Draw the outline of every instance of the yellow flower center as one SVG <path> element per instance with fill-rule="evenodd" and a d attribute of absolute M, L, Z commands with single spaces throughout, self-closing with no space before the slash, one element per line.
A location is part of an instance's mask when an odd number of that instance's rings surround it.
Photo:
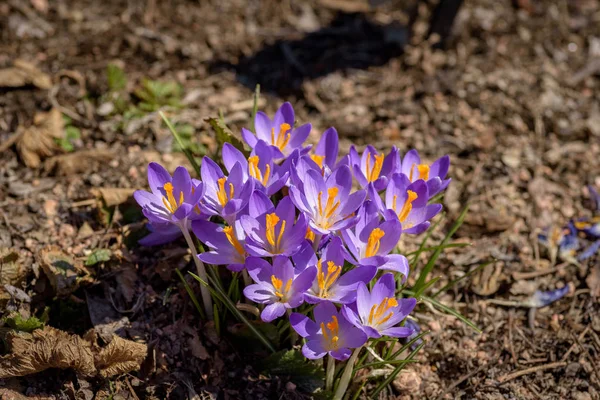
<path fill-rule="evenodd" d="M 312 231 L 310 227 L 308 227 L 306 233 L 305 238 L 312 242 L 314 241 L 316 236 L 314 232 Z"/>
<path fill-rule="evenodd" d="M 313 154 L 314 155 L 310 155 L 310 158 L 321 168 L 323 168 L 323 164 L 326 156 Z"/>
<path fill-rule="evenodd" d="M 259 165 L 260 158 L 256 155 L 248 158 L 249 175 L 261 182 L 265 187 L 269 180 L 271 169 L 270 164 L 266 163 L 264 174 L 260 171 L 258 164 Z"/>
<path fill-rule="evenodd" d="M 228 194 L 225 188 L 226 178 L 227 177 L 223 177 L 218 179 L 217 184 L 218 182 L 219 189 L 217 193 L 217 196 L 218 200 L 222 207 L 226 207 L 225 206 L 230 199 L 234 197 L 234 187 L 232 183 L 229 183 L 229 192 Z"/>
<path fill-rule="evenodd" d="M 179 197 L 179 202 L 176 201 L 173 194 L 174 188 L 171 182 L 166 182 L 163 187 L 166 193 L 166 199 L 164 196 L 162 199 L 163 204 L 167 210 L 171 213 L 175 213 L 175 212 L 184 201 L 184 195 L 181 191 Z"/>
<path fill-rule="evenodd" d="M 282 220 L 278 235 L 276 233 L 276 228 L 280 220 L 280 219 L 275 213 L 271 213 L 266 215 L 266 238 L 268 242 L 272 247 L 272 254 L 279 254 L 282 237 L 285 230 L 286 224 L 286 220 Z"/>
<path fill-rule="evenodd" d="M 283 286 L 283 282 L 280 278 L 279 280 L 275 275 L 271 275 L 271 282 L 274 288 L 275 288 L 275 292 L 276 296 L 283 300 L 287 298 L 288 297 L 286 297 L 291 287 L 292 283 L 292 278 L 288 279 L 285 285 L 285 287 Z"/>
<path fill-rule="evenodd" d="M 228 226 L 224 228 L 223 229 L 223 233 L 224 232 L 227 238 L 230 243 L 241 256 L 245 256 L 245 252 L 246 253 L 244 248 L 238 240 L 235 234 L 232 226 Z"/>
<path fill-rule="evenodd" d="M 337 316 L 333 315 L 331 321 L 326 324 L 323 321 L 320 325 L 322 333 L 325 339 L 329 344 L 332 349 L 337 349 L 339 340 L 339 325 L 338 321 Z"/>
<path fill-rule="evenodd" d="M 333 215 L 336 211 L 340 205 L 340 200 L 336 201 L 339 190 L 337 187 L 332 187 L 328 189 L 327 194 L 328 195 L 326 204 L 324 210 L 322 204 L 322 197 L 323 193 L 321 190 L 318 195 L 318 209 L 321 220 L 320 226 L 324 228 L 324 229 L 328 229 L 332 224 L 330 220 Z"/>
<path fill-rule="evenodd" d="M 271 128 L 271 144 L 278 147 L 281 151 L 285 148 L 289 142 L 291 138 L 291 127 L 288 123 L 283 123 L 280 126 L 279 134 L 275 135 L 275 128 Z"/>
<path fill-rule="evenodd" d="M 412 210 L 413 207 L 412 204 L 418 197 L 417 193 L 408 189 L 407 194 L 407 198 L 401 210 L 398 213 L 397 206 L 397 195 L 393 196 L 392 208 L 397 214 L 400 222 L 404 222 Z"/>
<path fill-rule="evenodd" d="M 327 261 L 327 271 L 323 271 L 322 264 L 322 260 L 319 260 L 317 264 L 317 279 L 319 288 L 319 292 L 318 297 L 324 298 L 328 298 L 328 291 L 338 278 L 341 274 L 342 270 L 342 266 L 336 266 L 333 261 Z"/>
<path fill-rule="evenodd" d="M 416 179 L 428 180 L 429 178 L 430 167 L 426 164 L 419 164 L 413 163 L 410 170 L 409 179 L 412 183 L 413 181 L 413 175 L 414 169 L 416 166 L 418 173 L 418 178 Z"/>
<path fill-rule="evenodd" d="M 380 325 L 384 323 L 390 319 L 394 314 L 393 312 L 386 313 L 390 308 L 398 306 L 398 302 L 395 298 L 391 298 L 385 297 L 378 306 L 377 304 L 372 306 L 371 310 L 369 315 L 368 324 L 372 326 Z"/>
<path fill-rule="evenodd" d="M 368 156 L 366 160 L 366 177 L 368 182 L 372 182 L 378 179 L 383 165 L 384 158 L 384 154 L 374 154 L 375 161 L 372 170 L 371 167 L 371 155 Z"/>
<path fill-rule="evenodd" d="M 379 228 L 375 228 L 370 234 L 368 238 L 367 245 L 365 253 L 365 257 L 371 257 L 377 254 L 379 250 L 380 246 L 380 240 L 385 236 L 385 232 Z"/>

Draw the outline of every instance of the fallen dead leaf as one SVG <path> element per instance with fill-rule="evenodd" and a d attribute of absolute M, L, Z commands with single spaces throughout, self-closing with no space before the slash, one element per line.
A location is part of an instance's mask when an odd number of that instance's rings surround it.
<path fill-rule="evenodd" d="M 122 204 L 132 199 L 133 197 L 133 193 L 138 189 L 128 188 L 96 188 L 91 191 L 94 195 L 102 201 L 106 207 L 110 207 Z"/>
<path fill-rule="evenodd" d="M 483 296 L 488 296 L 497 292 L 500 287 L 501 277 L 504 264 L 503 262 L 497 262 L 486 266 L 473 276 L 471 287 L 474 293 Z"/>
<path fill-rule="evenodd" d="M 33 85 L 41 89 L 47 90 L 52 87 L 52 82 L 50 76 L 41 71 L 33 64 L 23 60 L 18 59 L 13 62 L 13 67 L 2 69 L 0 69 L 0 87 L 9 87 L 14 88 L 29 85 Z"/>
<path fill-rule="evenodd" d="M 95 364 L 99 375 L 104 378 L 109 377 L 138 369 L 146 357 L 147 353 L 147 345 L 135 342 L 121 338 L 115 335 L 107 346 L 99 350 L 95 356 Z"/>
<path fill-rule="evenodd" d="M 51 246 L 40 250 L 38 258 L 41 266 L 58 296 L 68 296 L 80 287 L 80 283 L 92 283 L 93 279 L 80 261 L 74 259 L 66 254 L 56 247 Z"/>
<path fill-rule="evenodd" d="M 64 137 L 64 124 L 61 112 L 58 109 L 54 108 L 47 113 L 43 112 L 37 113 L 34 118 L 34 124 L 26 128 L 20 127 L 17 133 L 20 135 L 16 142 L 16 146 L 23 161 L 29 168 L 37 168 L 41 163 L 42 158 L 51 156 L 57 152 L 59 148 L 54 140 Z"/>
<path fill-rule="evenodd" d="M 198 335 L 195 334 L 187 341 L 193 356 L 201 360 L 205 360 L 210 357 L 205 347 L 199 339 Z"/>
<path fill-rule="evenodd" d="M 6 290 L 4 285 L 14 286 L 18 286 L 26 276 L 28 271 L 21 259 L 17 250 L 9 248 L 0 248 L 0 304 L 4 301 L 10 299 L 11 295 Z"/>
<path fill-rule="evenodd" d="M 78 337 L 47 326 L 42 329 L 37 330 L 30 334 L 11 332 L 7 335 L 6 341 L 10 352 L 8 355 L 0 357 L 0 378 L 5 378 L 28 375 L 52 368 L 66 369 L 71 368 L 86 376 L 93 376 L 96 371 L 94 364 L 94 358 L 89 343 Z"/>
<path fill-rule="evenodd" d="M 114 153 L 108 150 L 96 150 L 90 150 L 80 151 L 73 153 L 61 155 L 50 158 L 45 162 L 44 167 L 45 172 L 48 173 L 54 172 L 58 175 L 66 176 L 91 170 L 98 167 L 102 164 L 106 163 L 114 158 Z"/>
<path fill-rule="evenodd" d="M 116 276 L 116 280 L 120 290 L 127 301 L 128 302 L 132 302 L 136 289 L 137 275 L 136 271 L 134 267 L 130 265 L 122 269 Z"/>
<path fill-rule="evenodd" d="M 0 400 L 54 400 L 54 397 L 37 396 L 29 397 L 10 389 L 0 389 Z"/>

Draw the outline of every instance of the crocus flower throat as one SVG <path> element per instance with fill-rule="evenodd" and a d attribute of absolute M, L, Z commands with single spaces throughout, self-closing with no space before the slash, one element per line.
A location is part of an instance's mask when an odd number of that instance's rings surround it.
<path fill-rule="evenodd" d="M 397 195 L 393 196 L 392 208 L 397 214 L 400 222 L 404 222 L 407 218 L 413 208 L 412 204 L 418 197 L 417 193 L 411 190 L 407 190 L 407 198 L 400 211 L 397 210 Z"/>
<path fill-rule="evenodd" d="M 321 220 L 320 226 L 325 229 L 329 228 L 332 224 L 330 220 L 333 215 L 340 205 L 340 200 L 336 201 L 339 190 L 337 187 L 332 187 L 327 190 L 327 201 L 324 210 L 322 206 L 322 201 L 323 191 L 320 191 L 318 195 L 318 209 Z"/>
<path fill-rule="evenodd" d="M 374 154 L 374 160 L 375 158 L 374 164 L 371 170 L 371 155 L 367 156 L 366 161 L 366 177 L 368 182 L 373 182 L 378 179 L 382 169 L 384 158 L 384 154 Z"/>
<path fill-rule="evenodd" d="M 275 275 L 271 275 L 271 282 L 273 286 L 275 289 L 275 295 L 284 301 L 287 301 L 287 297 L 288 293 L 289 292 L 292 285 L 293 280 L 291 278 L 287 280 L 287 281 L 284 288 L 283 284 L 282 280 L 277 278 Z"/>
<path fill-rule="evenodd" d="M 322 260 L 320 259 L 317 264 L 317 279 L 319 290 L 318 297 L 323 298 L 328 298 L 328 292 L 331 287 L 336 281 L 340 276 L 342 271 L 342 267 L 337 265 L 332 261 L 327 261 L 327 270 L 323 271 Z"/>
<path fill-rule="evenodd" d="M 284 233 L 286 226 L 286 220 L 281 221 L 281 224 L 278 235 L 276 235 L 276 228 L 281 219 L 275 213 L 271 213 L 266 215 L 266 238 L 268 242 L 273 248 L 273 254 L 279 254 L 282 237 Z"/>
<path fill-rule="evenodd" d="M 331 321 L 326 324 L 322 321 L 320 325 L 324 339 L 331 349 L 337 349 L 339 340 L 339 325 L 337 316 L 333 315 Z"/>
<path fill-rule="evenodd" d="M 234 197 L 234 187 L 232 183 L 229 183 L 229 193 L 227 193 L 225 186 L 227 178 L 225 177 L 220 177 L 217 182 L 219 189 L 217 193 L 217 196 L 218 200 L 222 207 L 226 207 L 225 206 L 230 199 Z"/>
<path fill-rule="evenodd" d="M 386 314 L 387 311 L 394 307 L 397 307 L 398 305 L 396 298 L 391 298 L 385 297 L 380 303 L 379 305 L 373 305 L 370 311 L 368 322 L 369 325 L 373 326 L 377 326 L 382 324 L 388 321 L 394 314 L 393 310 Z"/>
<path fill-rule="evenodd" d="M 235 235 L 234 230 L 232 226 L 228 226 L 223 228 L 223 232 L 225 233 L 227 239 L 239 254 L 243 256 L 247 253 L 246 252 L 244 248 L 239 241 Z"/>
<path fill-rule="evenodd" d="M 260 160 L 258 156 L 255 155 L 248 158 L 248 165 L 249 175 L 261 182 L 266 187 L 270 177 L 271 169 L 270 164 L 266 163 L 264 174 L 260 171 L 259 164 Z"/>
<path fill-rule="evenodd" d="M 286 147 L 289 142 L 291 138 L 291 126 L 287 123 L 281 123 L 279 133 L 275 136 L 275 128 L 271 128 L 271 145 L 278 147 L 281 151 Z"/>
<path fill-rule="evenodd" d="M 415 179 L 421 179 L 427 181 L 429 178 L 430 166 L 426 164 L 419 164 L 413 163 L 410 170 L 409 179 L 412 183 L 413 181 L 415 166 L 416 168 L 418 173 L 418 177 Z"/>
<path fill-rule="evenodd" d="M 380 240 L 385 236 L 385 232 L 379 228 L 375 228 L 370 234 L 368 238 L 365 254 L 365 257 L 371 257 L 377 254 L 380 248 Z"/>

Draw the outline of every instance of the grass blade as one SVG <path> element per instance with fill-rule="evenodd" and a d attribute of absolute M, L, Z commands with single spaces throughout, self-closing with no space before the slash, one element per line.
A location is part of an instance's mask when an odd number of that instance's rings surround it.
<path fill-rule="evenodd" d="M 198 311 L 201 317 L 201 319 L 206 320 L 206 317 L 204 309 L 201 306 L 193 291 L 187 282 L 184 277 L 178 269 L 175 269 L 175 270 L 183 284 L 185 289 L 189 296 L 190 296 L 191 300 Z"/>
<path fill-rule="evenodd" d="M 427 243 L 432 234 L 442 221 L 444 220 L 445 214 L 442 214 L 440 218 L 428 229 L 420 245 L 418 250 L 410 254 L 414 254 L 414 257 L 410 260 L 410 265 L 413 265 L 418 259 L 420 255 L 424 250 L 425 252 L 425 246 Z"/>
<path fill-rule="evenodd" d="M 260 94 L 260 86 L 258 83 L 255 88 L 255 90 L 253 98 L 253 105 L 251 117 L 250 122 L 250 131 L 254 133 L 255 133 L 255 129 L 254 122 L 256 114 L 258 111 L 259 100 Z"/>
<path fill-rule="evenodd" d="M 441 311 L 454 316 L 470 327 L 478 333 L 483 333 L 477 326 L 477 325 L 461 314 L 456 310 L 443 304 L 437 300 L 423 295 L 420 299 L 430 304 Z"/>
<path fill-rule="evenodd" d="M 433 254 L 421 272 L 418 279 L 413 288 L 414 292 L 418 292 L 425 283 L 435 264 L 443 249 L 440 246 Z M 445 245 L 452 236 L 453 236 L 463 223 L 468 211 L 469 206 L 467 205 L 463 210 L 450 230 L 443 240 L 442 239 L 441 245 Z"/>
<path fill-rule="evenodd" d="M 423 285 L 419 290 L 415 292 L 415 296 L 417 299 L 417 300 L 421 297 L 423 293 L 437 282 L 440 278 L 441 277 L 435 277 Z"/>
<path fill-rule="evenodd" d="M 200 176 L 200 166 L 194 158 L 191 152 L 184 144 L 181 138 L 169 120 L 162 111 L 157 111 L 175 138 L 178 144 L 183 151 L 186 156 L 194 169 L 197 175 Z"/>
<path fill-rule="evenodd" d="M 473 244 L 469 243 L 456 242 L 454 243 L 450 243 L 442 245 L 442 244 L 435 246 L 420 249 L 420 252 L 427 252 L 437 250 L 439 249 L 444 250 L 450 248 L 459 248 L 471 246 Z M 417 255 L 418 257 L 419 250 L 405 254 L 405 256 L 410 257 L 408 256 Z"/>
<path fill-rule="evenodd" d="M 451 281 L 444 286 L 432 295 L 430 297 L 435 299 L 438 295 L 448 290 L 456 285 L 456 284 L 479 271 L 494 262 L 496 260 L 494 260 L 483 263 L 469 271 L 464 275 L 456 279 Z"/>
<path fill-rule="evenodd" d="M 376 399 L 379 393 L 388 385 L 393 381 L 399 372 L 403 369 L 406 364 L 406 362 L 399 365 L 388 375 L 384 381 L 380 383 L 373 393 L 371 395 L 371 399 Z M 423 346 L 424 346 L 425 342 L 416 347 L 409 355 L 406 359 L 401 361 L 408 361 L 412 360 L 416 356 Z"/>
<path fill-rule="evenodd" d="M 191 272 L 187 272 L 191 275 L 202 284 L 208 287 L 214 296 L 218 297 L 221 301 L 229 310 L 233 315 L 247 326 L 256 336 L 273 354 L 276 350 L 266 337 L 258 330 L 256 328 L 236 307 L 235 305 L 215 282 L 204 282 L 201 278 Z M 209 281 L 215 281 L 212 277 L 208 276 Z"/>

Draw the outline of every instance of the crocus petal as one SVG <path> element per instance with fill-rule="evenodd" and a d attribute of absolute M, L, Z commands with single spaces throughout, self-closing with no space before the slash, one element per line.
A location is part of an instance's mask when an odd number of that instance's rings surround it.
<path fill-rule="evenodd" d="M 243 171 L 247 171 L 248 163 L 242 152 L 229 143 L 224 143 L 222 149 L 222 157 L 223 163 L 227 171 L 230 172 L 235 164 L 238 163 L 242 166 Z"/>
<path fill-rule="evenodd" d="M 371 304 L 379 304 L 385 297 L 390 298 L 395 297 L 396 283 L 393 274 L 387 273 L 380 277 L 373 287 L 371 294 Z"/>
<path fill-rule="evenodd" d="M 386 234 L 381 238 L 380 243 L 379 251 L 376 253 L 383 255 L 387 254 L 396 247 L 400 238 L 402 229 L 401 224 L 398 220 L 394 219 L 395 220 L 384 221 L 379 227 Z"/>
<path fill-rule="evenodd" d="M 250 131 L 246 128 L 242 128 L 241 133 L 243 140 L 247 143 L 250 148 L 254 148 L 256 145 L 258 141 L 257 137 Z"/>
<path fill-rule="evenodd" d="M 302 354 L 307 358 L 313 360 L 323 358 L 327 354 L 327 350 L 323 346 L 322 342 L 318 336 L 310 336 L 315 339 L 309 341 L 303 345 L 302 350 Z"/>
<path fill-rule="evenodd" d="M 289 318 L 292 328 L 302 337 L 307 337 L 311 335 L 315 335 L 320 328 L 316 323 L 306 316 L 298 313 L 292 313 Z"/>
<path fill-rule="evenodd" d="M 155 162 L 151 162 L 148 167 L 148 181 L 152 192 L 156 195 L 163 195 L 162 191 L 164 184 L 171 181 L 171 177 L 167 170 L 159 164 Z"/>
<path fill-rule="evenodd" d="M 410 176 L 411 169 L 416 165 L 420 164 L 420 156 L 416 150 L 412 149 L 406 153 L 401 163 L 401 172 L 408 177 Z"/>
<path fill-rule="evenodd" d="M 403 274 L 402 275 L 402 282 L 405 282 L 409 272 L 409 266 L 408 261 L 405 256 L 397 254 L 390 254 L 384 257 L 384 262 L 380 264 L 378 268 L 382 270 L 387 270 Z"/>
<path fill-rule="evenodd" d="M 176 239 L 183 234 L 178 227 L 174 225 L 169 225 L 173 228 L 167 229 L 157 230 L 152 232 L 137 242 L 143 246 L 153 246 L 168 243 Z"/>
<path fill-rule="evenodd" d="M 388 328 L 379 332 L 383 335 L 384 335 L 392 337 L 401 338 L 409 337 L 410 335 L 414 333 L 414 330 L 410 328 L 406 327 L 391 327 L 393 328 Z"/>
<path fill-rule="evenodd" d="M 263 304 L 270 301 L 275 297 L 273 292 L 267 286 L 263 284 L 253 284 L 244 288 L 243 292 L 245 297 L 252 301 L 258 303 Z M 276 304 L 282 304 L 280 303 L 273 303 Z"/>
<path fill-rule="evenodd" d="M 375 303 L 371 301 L 371 294 L 368 289 L 365 283 L 361 282 L 357 288 L 357 294 L 356 303 L 358 315 L 360 316 L 361 320 L 367 320 L 371 307 Z"/>
<path fill-rule="evenodd" d="M 358 286 L 358 283 L 361 282 L 368 283 L 375 275 L 378 269 L 374 266 L 359 266 L 349 271 L 341 276 L 335 284 L 338 286 L 344 287 L 348 286 L 350 287 L 354 287 Z"/>
<path fill-rule="evenodd" d="M 341 311 L 344 316 L 347 320 L 349 322 L 353 325 L 359 328 L 363 327 L 362 326 L 362 323 L 358 315 L 347 305 L 343 305 Z"/>
<path fill-rule="evenodd" d="M 329 352 L 330 355 L 337 360 L 342 361 L 343 361 L 347 360 L 350 356 L 352 352 L 349 348 L 339 348 L 339 349 Z"/>
<path fill-rule="evenodd" d="M 265 260 L 261 258 L 257 257 L 248 257 L 245 262 L 245 266 L 251 278 L 256 282 L 269 282 L 272 274 L 272 266 Z"/>
<path fill-rule="evenodd" d="M 261 215 L 266 213 L 274 209 L 274 206 L 269 197 L 261 191 L 255 190 L 250 197 L 249 204 L 248 212 L 250 217 L 256 218 Z"/>
<path fill-rule="evenodd" d="M 317 274 L 317 270 L 314 266 L 310 266 L 303 270 L 294 280 L 292 284 L 292 289 L 294 293 L 305 293 L 311 286 Z"/>
<path fill-rule="evenodd" d="M 349 327 L 344 330 L 343 339 L 343 345 L 352 348 L 357 348 L 362 346 L 366 342 L 367 338 L 364 332 L 360 329 L 353 327 Z M 343 320 L 343 315 L 342 318 Z"/>
<path fill-rule="evenodd" d="M 237 261 L 233 252 L 233 251 L 227 253 L 210 251 L 211 252 L 205 252 L 198 255 L 199 259 L 204 262 L 209 264 L 216 265 L 228 265 Z"/>
<path fill-rule="evenodd" d="M 271 131 L 273 127 L 273 124 L 270 118 L 263 112 L 260 111 L 256 113 L 255 118 L 254 125 L 257 139 L 262 140 L 270 144 L 271 144 Z M 279 127 L 276 127 L 277 132 Z"/>
<path fill-rule="evenodd" d="M 278 302 L 276 303 L 270 304 L 265 307 L 261 314 L 261 319 L 265 322 L 270 322 L 284 315 L 286 308 L 282 303 Z"/>
<path fill-rule="evenodd" d="M 325 131 L 317 144 L 315 148 L 315 154 L 321 155 L 325 155 L 325 164 L 329 166 L 332 170 L 334 168 L 337 158 L 339 150 L 339 141 L 338 134 L 335 128 L 331 127 Z"/>
<path fill-rule="evenodd" d="M 221 169 L 213 160 L 206 156 L 202 159 L 201 171 L 201 175 L 203 183 L 208 186 L 212 192 L 216 192 L 218 190 L 217 186 L 217 182 L 219 178 L 223 177 L 224 175 Z"/>
<path fill-rule="evenodd" d="M 309 135 L 312 128 L 312 124 L 308 123 L 293 129 L 290 140 L 287 147 L 293 149 L 300 147 L 305 142 Z"/>
<path fill-rule="evenodd" d="M 330 302 L 323 302 L 318 304 L 313 311 L 315 321 L 319 326 L 323 322 L 327 323 L 331 321 L 333 315 L 337 315 L 337 310 L 334 304 Z"/>

